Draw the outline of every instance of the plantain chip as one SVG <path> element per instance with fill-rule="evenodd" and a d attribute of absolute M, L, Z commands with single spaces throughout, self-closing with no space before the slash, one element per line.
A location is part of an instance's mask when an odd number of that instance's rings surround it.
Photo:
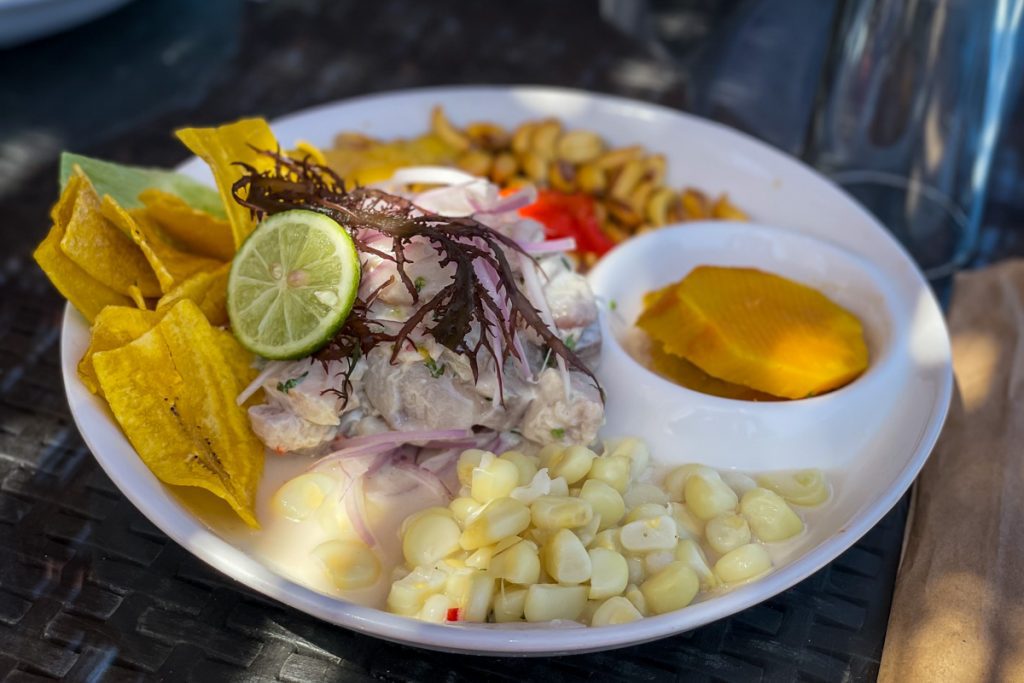
<path fill-rule="evenodd" d="M 156 224 L 147 214 L 145 209 L 135 209 L 127 212 L 109 196 L 104 196 L 101 205 L 101 211 L 106 218 L 130 235 L 139 247 L 155 273 L 162 292 L 167 293 L 194 274 L 201 271 L 212 271 L 223 265 L 220 261 L 188 253 L 177 248 L 162 232 Z"/>
<path fill-rule="evenodd" d="M 91 276 L 108 287 L 122 294 L 129 295 L 132 287 L 137 288 L 144 297 L 158 296 L 161 290 L 153 269 L 142 252 L 129 236 L 105 218 L 100 211 L 101 201 L 88 179 L 76 167 L 75 176 L 80 180 L 73 186 L 77 191 L 69 212 L 63 206 L 58 213 L 68 220 L 63 224 L 64 232 L 60 245 L 63 252 Z"/>
<path fill-rule="evenodd" d="M 273 169 L 275 161 L 257 150 L 277 151 L 279 146 L 265 119 L 252 117 L 214 128 L 187 128 L 176 131 L 177 137 L 194 153 L 208 164 L 213 174 L 230 222 L 235 248 L 239 247 L 255 226 L 255 221 L 249 210 L 235 201 L 232 186 L 246 170 L 238 164 L 245 164 L 259 171 Z"/>
<path fill-rule="evenodd" d="M 148 214 L 164 232 L 190 252 L 222 261 L 228 261 L 233 257 L 235 249 L 234 240 L 230 224 L 226 219 L 216 217 L 204 211 L 194 208 L 177 195 L 152 187 L 142 192 L 139 196 L 145 207 Z"/>
<path fill-rule="evenodd" d="M 157 312 L 167 310 L 182 299 L 189 299 L 198 305 L 213 326 L 225 326 L 228 321 L 226 302 L 227 283 L 231 264 L 226 263 L 214 271 L 201 271 L 184 280 L 160 299 L 156 307 Z"/>
<path fill-rule="evenodd" d="M 123 347 L 94 353 L 93 362 L 99 383 L 114 415 L 143 462 L 165 484 L 203 488 L 226 501 L 249 526 L 258 528 L 254 507 L 256 490 L 263 470 L 264 447 L 250 429 L 245 410 L 234 401 L 246 384 L 236 375 L 246 354 L 230 334 L 212 327 L 197 305 L 187 298 L 174 305 L 152 329 Z"/>
<path fill-rule="evenodd" d="M 121 347 L 133 341 L 147 332 L 158 322 L 163 314 L 129 306 L 106 306 L 95 318 L 92 325 L 90 343 L 77 368 L 78 376 L 86 387 L 94 394 L 102 394 L 100 386 L 93 363 L 93 357 L 96 353 Z"/>

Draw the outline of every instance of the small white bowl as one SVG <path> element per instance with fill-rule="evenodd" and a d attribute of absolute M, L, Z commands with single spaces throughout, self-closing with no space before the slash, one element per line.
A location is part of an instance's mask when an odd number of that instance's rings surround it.
<path fill-rule="evenodd" d="M 887 417 L 890 408 L 909 379 L 906 336 L 912 308 L 875 268 L 859 257 L 829 243 L 784 229 L 740 223 L 702 222 L 664 228 L 633 239 L 603 257 L 588 278 L 601 303 L 604 340 L 598 374 L 607 394 L 606 435 L 630 434 L 644 437 L 663 463 L 703 462 L 719 467 L 759 470 L 816 467 L 826 469 L 839 468 L 853 460 Z M 632 326 L 641 310 L 643 294 L 680 280 L 698 265 L 755 267 L 812 286 L 856 315 L 864 325 L 870 355 L 869 370 L 846 386 L 821 396 L 794 401 L 758 402 L 721 398 L 686 389 L 648 370 L 624 348 L 630 334 L 644 334 Z"/>

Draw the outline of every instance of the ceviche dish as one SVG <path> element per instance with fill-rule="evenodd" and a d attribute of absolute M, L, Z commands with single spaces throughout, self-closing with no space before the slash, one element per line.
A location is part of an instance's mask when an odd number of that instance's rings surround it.
<path fill-rule="evenodd" d="M 452 123 L 439 107 L 419 137 L 387 141 L 341 130 L 331 149 L 277 138 L 262 118 L 176 131 L 180 142 L 209 165 L 215 187 L 177 173 L 64 154 L 51 229 L 34 254 L 41 269 L 91 326 L 89 346 L 78 364 L 78 378 L 106 407 L 146 467 L 202 518 L 217 516 L 244 528 L 242 548 L 281 575 L 324 594 L 432 623 L 526 628 L 610 626 L 678 610 L 765 577 L 833 496 L 831 479 L 818 469 L 742 472 L 705 461 L 681 466 L 638 433 L 605 433 L 607 396 L 599 378 L 602 344 L 602 316 L 617 316 L 616 302 L 595 297 L 585 272 L 621 241 L 691 219 L 746 220 L 741 200 L 665 184 L 665 157 L 639 146 L 612 148 L 599 135 L 548 118 L 507 129 L 490 122 Z M 799 403 L 857 381 L 873 362 L 861 320 L 823 293 L 780 274 L 707 262 L 660 289 L 635 292 L 644 305 L 631 326 L 637 372 L 653 372 L 689 391 L 738 402 Z"/>

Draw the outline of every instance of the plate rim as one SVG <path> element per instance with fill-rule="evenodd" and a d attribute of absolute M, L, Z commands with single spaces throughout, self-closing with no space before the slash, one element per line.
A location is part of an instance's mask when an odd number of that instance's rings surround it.
<path fill-rule="evenodd" d="M 954 385 L 945 316 L 939 315 L 946 344 L 941 384 L 926 425 L 916 442 L 914 453 L 883 493 L 860 508 L 844 528 L 791 563 L 755 582 L 675 612 L 646 618 L 630 624 L 602 628 L 509 630 L 429 624 L 319 593 L 281 575 L 221 537 L 166 495 L 147 497 L 130 485 L 130 473 L 121 471 L 90 431 L 83 428 L 82 400 L 100 401 L 81 384 L 76 372 L 78 358 L 71 358 L 68 330 L 87 323 L 68 302 L 61 326 L 61 369 L 70 410 L 76 427 L 97 461 L 116 486 L 156 527 L 200 560 L 234 580 L 266 596 L 326 622 L 394 642 L 444 651 L 478 655 L 538 656 L 606 650 L 652 641 L 699 627 L 761 603 L 803 581 L 839 556 L 878 523 L 907 491 L 932 452 L 948 415 Z M 561 87 L 524 85 L 458 85 L 423 87 L 380 92 L 327 102 L 283 115 L 270 122 L 275 129 L 305 117 L 322 115 L 331 109 L 408 96 L 442 98 L 451 93 L 568 96 L 608 104 L 645 109 L 714 128 L 727 135 L 737 136 L 833 187 L 902 254 L 937 310 L 936 299 L 907 252 L 865 209 L 830 180 L 794 157 L 732 127 L 662 105 L 619 96 Z M 192 156 L 176 168 L 182 170 L 199 161 Z M 119 435 L 134 453 L 125 436 Z"/>

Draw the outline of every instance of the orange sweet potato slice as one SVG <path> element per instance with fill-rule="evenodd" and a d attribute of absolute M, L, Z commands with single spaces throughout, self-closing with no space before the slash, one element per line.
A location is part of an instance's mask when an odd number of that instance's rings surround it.
<path fill-rule="evenodd" d="M 650 294 L 636 324 L 668 353 L 686 359 L 713 377 L 776 396 L 796 399 L 820 394 L 847 384 L 862 373 L 868 365 L 868 352 L 861 323 L 856 317 L 814 289 L 782 277 L 750 268 L 699 266 L 679 282 Z"/>

